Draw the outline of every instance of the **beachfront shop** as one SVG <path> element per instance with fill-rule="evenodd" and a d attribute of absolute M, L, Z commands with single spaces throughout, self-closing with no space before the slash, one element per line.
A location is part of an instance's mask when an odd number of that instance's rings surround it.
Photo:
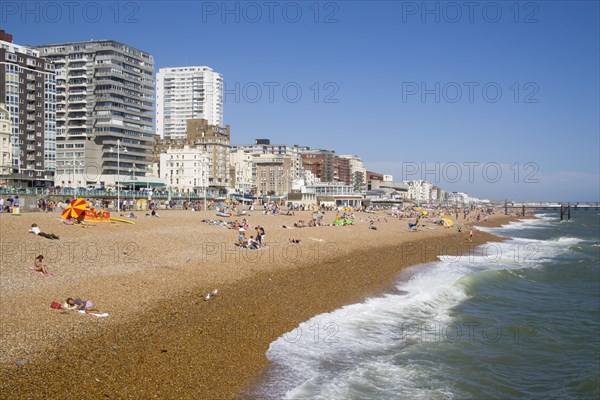
<path fill-rule="evenodd" d="M 317 203 L 317 196 L 313 193 L 288 193 L 287 198 L 287 207 L 297 207 L 301 206 L 310 207 L 314 207 Z"/>
<path fill-rule="evenodd" d="M 358 208 L 362 206 L 362 202 L 363 200 L 361 195 L 341 195 L 339 196 L 332 196 L 334 197 L 335 205 L 338 207 L 347 207 Z"/>

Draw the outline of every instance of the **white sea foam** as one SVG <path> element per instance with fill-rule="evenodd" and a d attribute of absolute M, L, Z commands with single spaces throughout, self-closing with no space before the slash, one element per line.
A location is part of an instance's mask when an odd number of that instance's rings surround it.
<path fill-rule="evenodd" d="M 271 344 L 267 354 L 274 367 L 274 374 L 262 386 L 260 397 L 299 399 L 364 398 L 391 398 L 393 394 L 402 392 L 402 398 L 427 399 L 461 397 L 445 379 L 431 379 L 436 366 L 410 362 L 411 357 L 418 356 L 425 343 L 440 340 L 436 327 L 452 325 L 452 309 L 468 298 L 469 277 L 482 277 L 492 270 L 521 270 L 525 268 L 539 268 L 582 240 L 566 236 L 550 240 L 522 238 L 480 246 L 475 252 L 459 257 L 442 257 L 439 262 L 408 268 L 402 273 L 396 287 L 399 292 L 369 299 L 363 303 L 346 306 L 333 312 L 319 315 L 303 323 Z M 527 225 L 530 229 L 536 224 L 528 220 L 515 223 Z M 493 227 L 492 231 L 506 229 Z"/>

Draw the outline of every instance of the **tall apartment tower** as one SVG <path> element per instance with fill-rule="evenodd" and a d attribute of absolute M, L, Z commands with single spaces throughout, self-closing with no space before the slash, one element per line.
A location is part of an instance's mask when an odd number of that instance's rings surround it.
<path fill-rule="evenodd" d="M 161 139 L 182 139 L 186 138 L 187 120 L 194 119 L 206 119 L 209 125 L 223 126 L 223 80 L 222 75 L 205 66 L 193 67 L 162 68 L 157 72 L 156 83 L 156 132 Z"/>
<path fill-rule="evenodd" d="M 36 46 L 41 56 L 55 65 L 57 74 L 57 185 L 74 186 L 75 176 L 83 174 L 88 183 L 96 181 L 95 177 L 102 175 L 120 176 L 133 174 L 144 175 L 148 168 L 154 142 L 153 119 L 154 95 L 154 58 L 148 53 L 112 40 L 100 40 Z M 79 185 L 87 183 L 79 181 Z"/>
<path fill-rule="evenodd" d="M 355 192 L 360 193 L 366 191 L 366 170 L 363 161 L 358 156 L 354 155 L 341 155 L 336 158 L 348 160 L 349 166 L 350 182 L 348 184 L 352 185 Z"/>
<path fill-rule="evenodd" d="M 303 171 L 311 171 L 314 176 L 320 179 L 321 182 L 334 182 L 336 177 L 335 170 L 335 152 L 331 150 L 312 149 L 304 152 L 301 155 Z"/>
<path fill-rule="evenodd" d="M 12 43 L 12 36 L 1 31 L 0 42 L 0 100 L 4 102 L 12 123 L 11 147 L 12 151 L 10 174 L 3 176 L 2 180 L 10 185 L 25 187 L 53 187 L 56 155 L 56 82 L 54 65 L 41 58 L 37 50 Z"/>

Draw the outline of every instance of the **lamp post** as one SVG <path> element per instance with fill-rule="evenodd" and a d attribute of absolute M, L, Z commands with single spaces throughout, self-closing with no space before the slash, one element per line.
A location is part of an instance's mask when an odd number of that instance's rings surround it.
<path fill-rule="evenodd" d="M 135 204 L 135 192 L 137 188 L 137 183 L 136 185 L 137 180 L 136 175 L 136 165 L 137 164 L 133 163 L 132 175 L 133 187 L 133 200 Z"/>
<path fill-rule="evenodd" d="M 73 148 L 72 157 L 73 155 L 73 178 L 72 178 L 74 193 L 74 199 L 78 198 L 77 197 L 77 189 L 75 176 L 76 172 L 76 167 L 75 169 L 76 161 L 75 148 Z"/>
<path fill-rule="evenodd" d="M 73 182 L 74 194 L 74 198 L 78 197 L 77 196 L 77 188 L 75 180 L 75 175 L 76 171 L 75 164 L 76 163 L 75 156 L 75 152 L 74 148 L 72 153 L 73 159 Z"/>
<path fill-rule="evenodd" d="M 208 172 L 208 166 L 209 158 L 204 156 L 203 161 L 203 177 L 204 197 L 204 211 L 208 210 L 207 209 L 207 198 Z"/>
<path fill-rule="evenodd" d="M 117 212 L 120 212 L 120 190 L 119 186 L 120 176 L 120 151 L 121 147 L 123 148 L 123 152 L 126 153 L 127 152 L 127 148 L 125 146 L 121 146 L 121 142 L 118 138 L 116 147 L 117 155 L 117 207 Z M 111 146 L 110 150 L 111 154 L 113 152 L 113 148 Z"/>
<path fill-rule="evenodd" d="M 149 192 L 150 187 L 149 183 L 150 173 L 152 169 L 151 168 L 148 164 L 146 167 L 146 168 L 147 192 Z"/>
<path fill-rule="evenodd" d="M 146 199 L 147 197 L 146 204 L 146 208 L 150 210 L 150 204 L 152 196 L 151 192 L 150 191 L 150 185 L 149 183 L 150 173 L 153 169 L 149 166 L 151 165 L 146 165 L 145 169 L 147 185 L 146 190 Z"/>

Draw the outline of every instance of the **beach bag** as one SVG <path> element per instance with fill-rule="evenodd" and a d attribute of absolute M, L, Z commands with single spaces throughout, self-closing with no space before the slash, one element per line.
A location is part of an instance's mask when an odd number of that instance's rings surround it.
<path fill-rule="evenodd" d="M 51 301 L 50 308 L 56 309 L 60 309 L 62 308 L 61 304 L 55 301 L 53 301 L 52 303 Z"/>

